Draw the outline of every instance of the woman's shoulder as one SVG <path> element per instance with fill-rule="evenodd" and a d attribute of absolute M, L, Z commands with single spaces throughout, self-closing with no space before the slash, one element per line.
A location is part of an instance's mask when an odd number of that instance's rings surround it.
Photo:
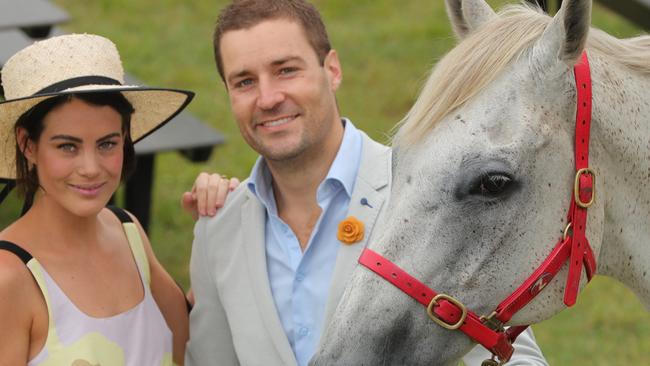
<path fill-rule="evenodd" d="M 30 242 L 29 227 L 22 219 L 19 219 L 0 232 L 0 289 L 3 285 L 3 281 L 12 281 L 17 279 L 24 275 L 28 280 L 30 276 L 25 261 L 25 257 L 30 257 L 29 248 L 26 244 Z"/>
<path fill-rule="evenodd" d="M 99 214 L 99 218 L 105 223 L 109 223 L 115 226 L 120 226 L 124 223 L 135 223 L 137 227 L 140 225 L 137 219 L 133 214 L 128 211 L 124 209 L 112 206 L 109 206 L 102 209 Z"/>
<path fill-rule="evenodd" d="M 30 257 L 29 248 L 26 244 L 30 241 L 29 230 L 28 225 L 22 217 L 0 232 L 0 272 L 0 293 L 4 293 L 9 290 L 18 288 L 25 285 L 26 281 L 32 282 L 31 275 L 26 265 L 25 261 Z"/>
<path fill-rule="evenodd" d="M 30 271 L 21 257 L 22 253 L 18 251 L 12 251 L 0 248 L 0 290 L 1 298 L 6 299 L 12 299 L 14 295 L 21 297 L 25 295 L 25 289 L 34 284 Z M 5 234 L 4 239 L 0 239 L 6 243 L 16 244 L 9 240 Z"/>
<path fill-rule="evenodd" d="M 139 234 L 139 237 L 146 251 L 150 251 L 150 245 L 146 233 L 136 217 L 131 213 L 121 208 L 109 207 L 102 209 L 99 215 L 100 220 L 102 220 L 110 230 L 111 237 L 115 237 L 112 235 L 117 235 L 124 238 L 124 232 L 125 228 L 123 226 L 124 223 L 131 223 L 135 225 Z"/>

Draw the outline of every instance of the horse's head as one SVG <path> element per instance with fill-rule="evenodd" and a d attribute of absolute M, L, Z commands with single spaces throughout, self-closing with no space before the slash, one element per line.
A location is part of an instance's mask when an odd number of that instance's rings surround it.
<path fill-rule="evenodd" d="M 528 277 L 547 256 L 563 234 L 574 181 L 574 135 L 576 112 L 576 90 L 573 68 L 588 43 L 590 52 L 594 39 L 588 40 L 591 0 L 567 0 L 554 18 L 522 6 L 508 8 L 498 15 L 482 0 L 447 0 L 447 10 L 460 43 L 443 58 L 434 69 L 417 101 L 401 125 L 394 143 L 393 185 L 390 202 L 383 220 L 384 228 L 372 238 L 369 247 L 392 261 L 436 291 L 453 296 L 478 315 L 487 315 Z M 420 304 L 366 268 L 359 265 L 354 273 L 315 359 L 315 365 L 435 364 L 446 365 L 455 362 L 472 347 L 472 341 L 461 332 L 446 330 L 432 322 Z M 548 318 L 562 309 L 566 269 L 563 269 L 541 294 L 512 318 L 511 324 L 529 324 Z M 604 236 L 605 198 L 603 193 L 589 209 L 587 236 L 597 256 Z M 602 85 L 621 81 L 615 75 L 621 66 L 595 56 L 593 63 L 608 80 L 594 80 Z M 591 160 L 615 165 L 613 154 L 604 140 L 592 139 Z M 608 119 L 612 114 L 595 105 L 594 118 Z M 614 127 L 598 127 L 605 136 L 614 136 Z M 640 87 L 629 94 L 644 94 Z M 614 92 L 614 88 L 598 95 Z"/>

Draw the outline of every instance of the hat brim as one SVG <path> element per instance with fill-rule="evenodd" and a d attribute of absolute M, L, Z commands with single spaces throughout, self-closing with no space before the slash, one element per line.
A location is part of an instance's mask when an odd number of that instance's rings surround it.
<path fill-rule="evenodd" d="M 20 116 L 36 105 L 45 100 L 62 95 L 71 94 L 102 93 L 109 92 L 121 92 L 134 107 L 134 112 L 131 119 L 131 137 L 134 143 L 144 138 L 171 120 L 185 108 L 194 97 L 194 93 L 187 90 L 118 85 L 114 86 L 106 85 L 86 85 L 79 87 L 73 88 L 58 92 L 9 100 L 0 102 L 0 149 L 3 157 L 0 163 L 0 180 L 15 179 L 16 175 L 15 160 L 16 162 L 14 125 Z"/>

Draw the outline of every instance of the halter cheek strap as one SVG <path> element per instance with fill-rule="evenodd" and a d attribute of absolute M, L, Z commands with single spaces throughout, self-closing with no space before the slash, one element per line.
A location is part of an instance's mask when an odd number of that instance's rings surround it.
<path fill-rule="evenodd" d="M 493 359 L 484 361 L 484 365 L 497 365 L 507 362 L 511 357 L 514 351 L 512 344 L 518 335 L 525 330 L 528 326 L 516 326 L 505 329 L 504 325 L 520 310 L 539 294 L 568 261 L 569 267 L 564 296 L 564 303 L 568 306 L 574 305 L 577 297 L 583 265 L 588 281 L 595 275 L 596 263 L 593 252 L 585 235 L 588 209 L 595 200 L 595 172 L 589 168 L 589 146 L 592 100 L 591 78 L 587 54 L 583 53 L 581 61 L 574 67 L 577 95 L 577 104 L 575 138 L 575 167 L 576 171 L 565 233 L 545 260 L 529 277 L 488 316 L 478 316 L 473 312 L 468 310 L 460 301 L 446 294 L 439 294 L 408 274 L 396 265 L 370 249 L 366 248 L 359 259 L 359 263 L 365 266 L 428 308 L 427 313 L 432 320 L 444 328 L 452 330 L 458 329 L 493 353 Z"/>

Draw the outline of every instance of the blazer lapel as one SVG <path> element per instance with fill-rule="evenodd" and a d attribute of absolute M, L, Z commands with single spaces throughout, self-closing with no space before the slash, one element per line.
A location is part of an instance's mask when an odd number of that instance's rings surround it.
<path fill-rule="evenodd" d="M 348 216 L 353 216 L 364 223 L 364 238 L 359 242 L 352 245 L 340 245 L 329 291 L 328 300 L 326 305 L 323 330 L 325 332 L 349 279 L 352 272 L 356 266 L 359 256 L 367 244 L 382 207 L 387 200 L 390 193 L 391 167 L 391 149 L 370 139 L 365 133 L 361 132 L 363 137 L 363 143 L 362 156 L 348 211 Z"/>
<path fill-rule="evenodd" d="M 249 192 L 247 201 L 242 208 L 242 230 L 247 253 L 248 267 L 257 305 L 270 339 L 274 344 L 282 361 L 282 365 L 298 365 L 283 329 L 273 298 L 269 282 L 266 259 L 265 244 L 265 224 L 266 220 L 264 207 Z M 271 359 L 268 364 L 274 364 Z"/>

